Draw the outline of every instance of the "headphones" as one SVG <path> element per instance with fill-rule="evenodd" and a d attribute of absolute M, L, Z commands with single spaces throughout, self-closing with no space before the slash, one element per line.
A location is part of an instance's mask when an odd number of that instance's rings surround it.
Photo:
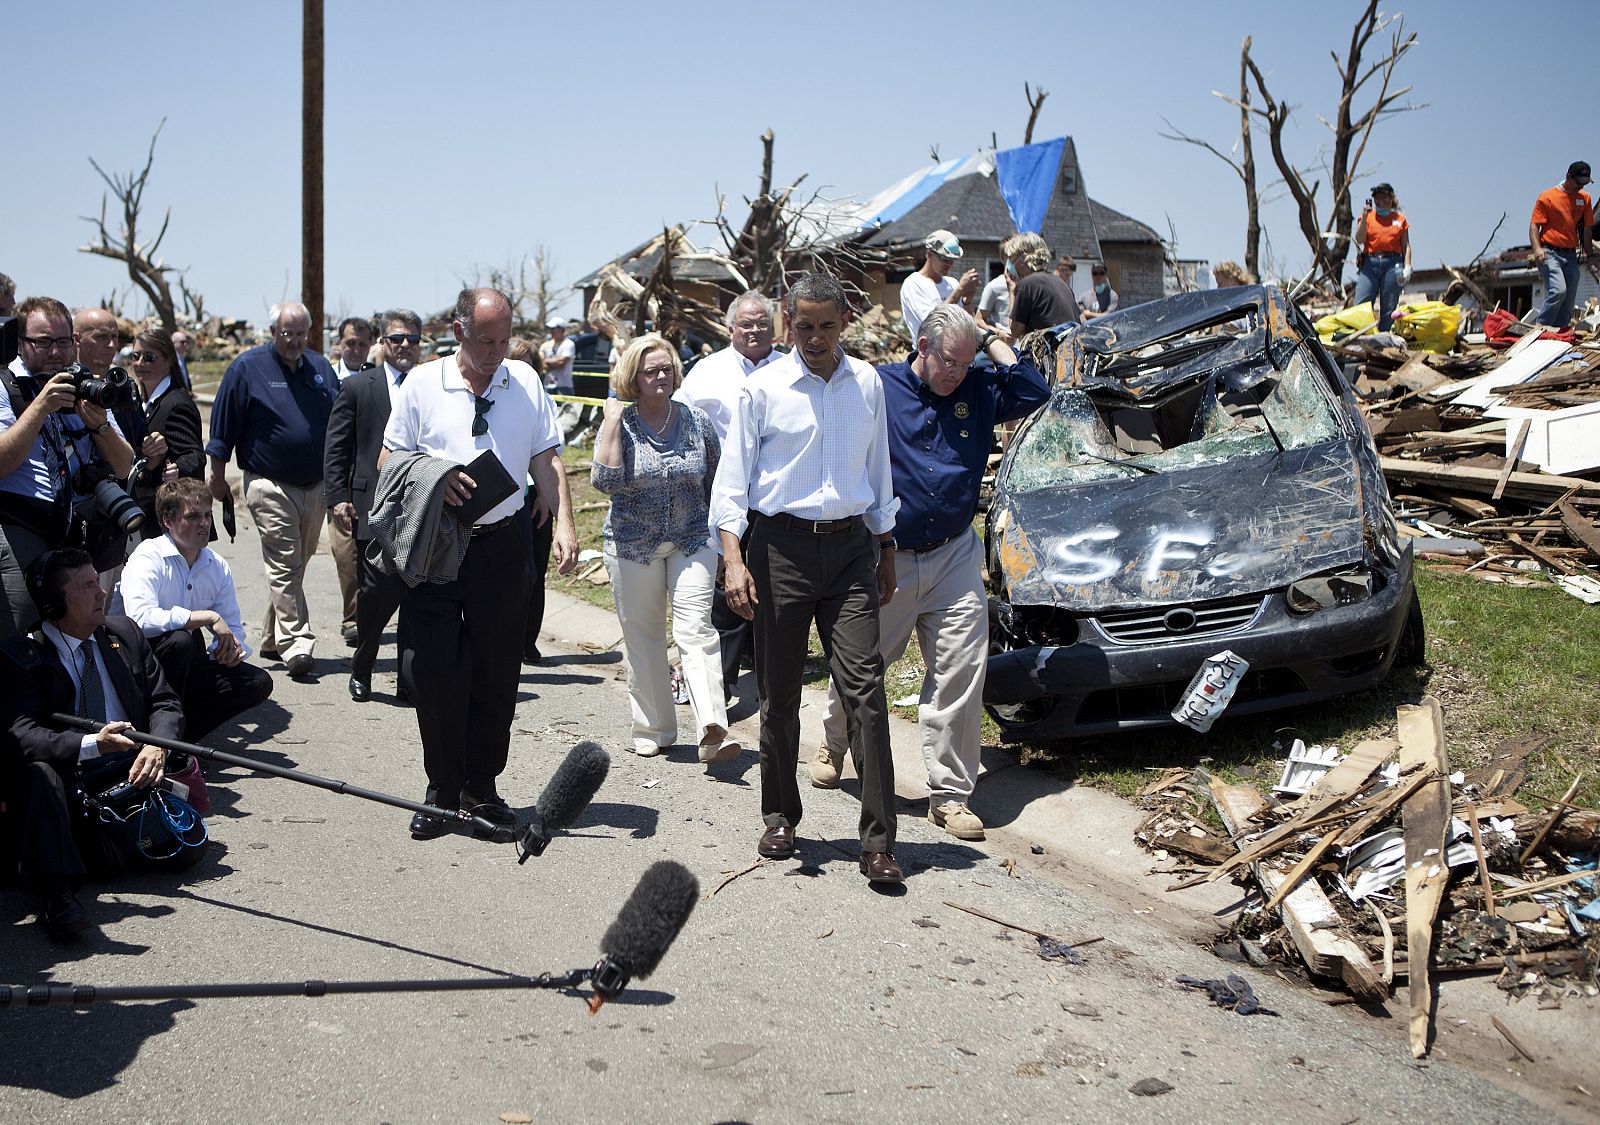
<path fill-rule="evenodd" d="M 61 589 L 61 581 L 65 571 L 84 565 L 76 558 L 84 553 L 74 549 L 58 549 L 45 552 L 29 565 L 24 575 L 28 592 L 44 620 L 54 622 L 65 616 L 67 608 Z"/>

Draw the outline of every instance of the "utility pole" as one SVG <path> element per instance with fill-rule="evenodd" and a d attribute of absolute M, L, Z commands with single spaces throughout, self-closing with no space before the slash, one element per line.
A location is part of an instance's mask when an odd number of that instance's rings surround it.
<path fill-rule="evenodd" d="M 320 353 L 326 351 L 324 328 L 323 219 L 323 0 L 303 0 L 302 201 L 302 270 L 301 299 L 310 314 L 312 331 L 307 346 Z"/>

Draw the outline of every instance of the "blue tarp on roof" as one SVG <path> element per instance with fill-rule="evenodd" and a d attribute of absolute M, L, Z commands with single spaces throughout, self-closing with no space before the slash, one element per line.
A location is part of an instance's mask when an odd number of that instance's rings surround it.
<path fill-rule="evenodd" d="M 999 191 L 1009 210 L 1018 233 L 1040 233 L 1056 182 L 1065 145 L 1065 137 L 996 152 L 995 161 Z"/>

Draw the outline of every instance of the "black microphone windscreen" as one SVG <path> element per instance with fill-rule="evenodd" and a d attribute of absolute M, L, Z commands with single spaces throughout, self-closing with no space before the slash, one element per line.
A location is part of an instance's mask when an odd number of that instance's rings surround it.
<path fill-rule="evenodd" d="M 683 864 L 668 860 L 655 863 L 647 869 L 601 940 L 601 950 L 629 975 L 644 978 L 654 970 L 691 914 L 699 896 L 699 883 Z"/>
<path fill-rule="evenodd" d="M 546 834 L 569 827 L 588 805 L 607 776 L 609 767 L 609 755 L 594 741 L 583 741 L 574 746 L 546 785 L 536 804 L 538 822 Z"/>

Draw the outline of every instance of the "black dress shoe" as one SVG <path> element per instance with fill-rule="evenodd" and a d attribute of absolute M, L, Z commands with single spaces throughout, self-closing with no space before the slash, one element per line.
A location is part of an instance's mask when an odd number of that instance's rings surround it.
<path fill-rule="evenodd" d="M 49 940 L 60 943 L 70 941 L 79 933 L 89 928 L 91 923 L 86 912 L 68 886 L 59 886 L 44 894 L 43 919 Z"/>
<path fill-rule="evenodd" d="M 786 859 L 794 856 L 794 830 L 791 826 L 781 825 L 767 828 L 762 834 L 758 842 L 758 853 L 763 857 L 775 859 Z"/>
<path fill-rule="evenodd" d="M 486 794 L 479 795 L 466 788 L 462 788 L 458 804 L 460 810 L 498 825 L 510 825 L 515 823 L 516 817 L 506 801 L 491 788 Z"/>
<path fill-rule="evenodd" d="M 348 687 L 350 697 L 357 702 L 365 702 L 370 700 L 371 696 L 370 680 L 352 674 L 349 680 Z"/>
<path fill-rule="evenodd" d="M 447 822 L 441 817 L 430 813 L 418 812 L 413 815 L 410 824 L 410 831 L 413 839 L 431 839 L 443 834 L 448 830 Z M 424 794 L 424 803 L 436 807 L 448 807 L 441 804 L 439 791 L 430 787 Z"/>
<path fill-rule="evenodd" d="M 862 852 L 859 865 L 860 871 L 871 883 L 899 884 L 904 882 L 904 873 L 890 852 Z"/>
<path fill-rule="evenodd" d="M 537 665 L 542 659 L 542 654 L 539 648 L 535 645 L 530 644 L 526 646 L 522 655 L 522 663 L 532 665 Z"/>
<path fill-rule="evenodd" d="M 403 684 L 397 684 L 396 691 L 394 696 L 396 704 L 403 706 L 415 706 L 410 694 L 406 689 Z"/>

